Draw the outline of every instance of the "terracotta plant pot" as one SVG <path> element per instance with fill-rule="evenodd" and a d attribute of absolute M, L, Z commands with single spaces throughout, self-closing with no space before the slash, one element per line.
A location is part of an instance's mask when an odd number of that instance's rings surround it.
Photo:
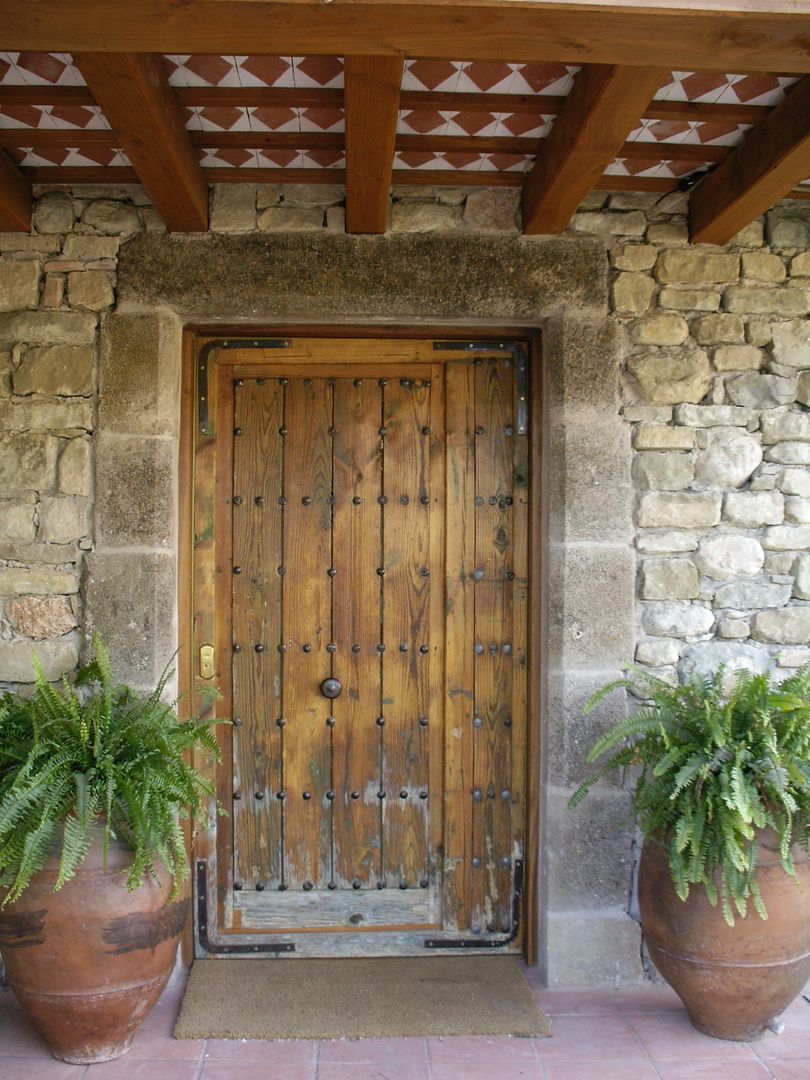
<path fill-rule="evenodd" d="M 639 898 L 642 927 L 653 962 L 683 1001 L 693 1025 L 710 1036 L 733 1040 L 758 1039 L 801 990 L 810 976 L 810 864 L 801 848 L 794 851 L 799 886 L 781 868 L 775 834 L 766 830 L 759 836 L 759 863 L 756 875 L 769 918 L 763 921 L 750 904 L 746 918 L 736 917 L 733 928 L 725 922 L 719 907 L 711 907 L 703 887 L 693 885 L 686 903 L 677 898 L 664 848 L 651 840 L 644 844 L 639 873 Z"/>
<path fill-rule="evenodd" d="M 137 1029 L 158 999 L 173 970 L 179 938 L 189 908 L 188 889 L 169 904 L 170 884 L 168 874 L 160 874 L 158 882 L 148 878 L 135 892 L 127 892 L 122 869 L 132 863 L 132 853 L 124 844 L 111 842 L 107 866 L 104 870 L 100 834 L 76 876 L 57 893 L 52 892 L 57 866 L 56 857 L 50 860 L 17 902 L 0 911 L 0 946 L 8 981 L 28 1017 L 46 1041 L 55 1057 L 71 1063 L 96 1063 L 116 1058 L 128 1052 Z"/>

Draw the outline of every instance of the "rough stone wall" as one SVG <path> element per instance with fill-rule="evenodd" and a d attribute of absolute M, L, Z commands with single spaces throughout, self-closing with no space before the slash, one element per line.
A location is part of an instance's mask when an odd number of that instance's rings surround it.
<path fill-rule="evenodd" d="M 625 913 L 632 904 L 633 833 L 628 823 L 628 794 L 618 781 L 604 786 L 574 815 L 564 805 L 583 774 L 583 754 L 599 731 L 626 708 L 618 698 L 583 719 L 583 701 L 632 658 L 669 678 L 725 661 L 788 670 L 807 657 L 810 621 L 810 206 L 785 203 L 723 247 L 687 247 L 683 204 L 665 211 L 655 196 L 593 193 L 562 238 L 518 238 L 517 194 L 509 189 L 397 189 L 392 201 L 389 237 L 346 238 L 339 188 L 222 185 L 212 192 L 212 231 L 207 237 L 169 238 L 140 188 L 88 188 L 40 193 L 31 236 L 0 235 L 0 685 L 27 685 L 35 650 L 52 679 L 75 667 L 85 635 L 97 628 L 110 646 L 121 678 L 148 688 L 177 644 L 177 473 L 180 337 L 183 322 L 309 320 L 537 325 L 543 328 L 545 417 L 543 427 L 547 524 L 541 875 L 544 967 L 552 985 L 633 980 L 641 974 L 638 929 Z"/>

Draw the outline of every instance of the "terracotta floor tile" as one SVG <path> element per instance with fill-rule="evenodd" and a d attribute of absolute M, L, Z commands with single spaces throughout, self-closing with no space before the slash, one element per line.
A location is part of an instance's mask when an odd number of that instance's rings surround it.
<path fill-rule="evenodd" d="M 692 1061 L 711 1060 L 718 1061 L 751 1060 L 755 1055 L 748 1044 L 713 1038 L 699 1032 L 692 1026 L 685 1012 L 668 1014 L 644 1015 L 635 1014 L 630 1018 L 634 1029 L 654 1061 Z"/>
<path fill-rule="evenodd" d="M 767 1068 L 758 1060 L 749 1061 L 733 1060 L 694 1060 L 675 1062 L 658 1062 L 657 1066 L 662 1080 L 769 1080 L 770 1074 Z"/>
<path fill-rule="evenodd" d="M 769 1063 L 770 1074 L 777 1080 L 810 1080 L 810 1057 L 806 1057 L 801 1059 L 788 1059 L 781 1061 L 773 1061 Z"/>
<path fill-rule="evenodd" d="M 319 1061 L 321 1066 L 326 1063 L 345 1063 L 352 1062 L 374 1065 L 427 1062 L 427 1040 L 423 1038 L 368 1038 L 353 1040 L 325 1040 L 320 1044 Z"/>
<path fill-rule="evenodd" d="M 428 1055 L 431 1064 L 452 1063 L 460 1061 L 471 1061 L 483 1064 L 495 1064 L 536 1059 L 533 1040 L 507 1037 L 470 1036 L 466 1037 L 427 1038 Z"/>
<path fill-rule="evenodd" d="M 206 1062 L 221 1063 L 244 1063 L 253 1062 L 265 1064 L 310 1065 L 317 1061 L 317 1041 L 281 1040 L 265 1041 L 225 1040 L 207 1040 L 204 1057 Z"/>
<path fill-rule="evenodd" d="M 0 1024 L 0 1054 L 4 1055 L 34 1058 L 42 1058 L 51 1059 L 51 1055 L 44 1041 L 28 1022 L 20 1009 L 10 1010 Z"/>
<path fill-rule="evenodd" d="M 659 1080 L 659 1073 L 651 1062 L 636 1060 L 613 1062 L 545 1062 L 546 1080 Z"/>
<path fill-rule="evenodd" d="M 153 1059 L 147 1060 L 136 1060 L 127 1055 L 115 1061 L 93 1065 L 88 1071 L 88 1076 L 95 1080 L 158 1080 L 194 1080 L 200 1067 L 198 1062 Z"/>
<path fill-rule="evenodd" d="M 512 1061 L 499 1065 L 492 1063 L 476 1063 L 468 1061 L 445 1062 L 431 1065 L 430 1080 L 544 1080 L 544 1068 L 538 1061 Z M 394 1074 L 385 1080 L 398 1080 L 398 1076 Z"/>
<path fill-rule="evenodd" d="M 318 1080 L 430 1080 L 429 1066 L 426 1062 L 412 1063 L 406 1057 L 400 1063 L 378 1064 L 352 1063 L 346 1062 L 321 1064 L 318 1068 Z"/>
<path fill-rule="evenodd" d="M 251 1072 L 249 1080 L 315 1080 L 316 1070 L 315 1065 L 303 1065 L 299 1064 L 279 1067 L 268 1067 L 260 1065 L 254 1063 L 255 1067 Z M 207 1062 L 203 1067 L 200 1080 L 245 1080 L 244 1075 L 234 1063 L 212 1062 Z M 156 1071 L 154 1080 L 162 1080 L 161 1074 Z"/>
<path fill-rule="evenodd" d="M 29 1058 L 0 1056 L 0 1077 L 4 1080 L 79 1080 L 85 1076 L 86 1066 L 71 1065 L 57 1061 L 50 1056 L 41 1060 L 33 1060 Z"/>
<path fill-rule="evenodd" d="M 595 1015 L 591 1016 L 558 1016 L 552 1020 L 552 1037 L 548 1039 L 537 1039 L 535 1044 L 539 1059 L 544 1062 L 551 1061 L 608 1062 L 613 1061 L 648 1061 L 648 1056 L 630 1024 L 625 1018 L 615 1015 Z"/>

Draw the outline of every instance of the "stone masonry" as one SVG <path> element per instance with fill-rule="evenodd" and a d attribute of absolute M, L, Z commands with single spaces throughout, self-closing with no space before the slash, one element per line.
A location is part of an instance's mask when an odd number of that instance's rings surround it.
<path fill-rule="evenodd" d="M 539 326 L 543 335 L 547 523 L 541 865 L 543 967 L 552 985 L 631 981 L 641 976 L 638 930 L 630 918 L 634 838 L 622 783 L 607 783 L 574 815 L 564 805 L 584 772 L 583 755 L 599 731 L 627 708 L 617 697 L 585 720 L 581 705 L 630 660 L 669 680 L 726 666 L 790 671 L 810 657 L 810 204 L 783 203 L 722 247 L 687 245 L 684 203 L 652 195 L 591 193 L 563 237 L 518 238 L 518 194 L 508 189 L 403 188 L 393 191 L 389 236 L 355 240 L 344 235 L 343 190 L 312 185 L 215 186 L 209 235 L 197 238 L 168 238 L 158 215 L 139 187 L 40 190 L 31 235 L 0 234 L 0 686 L 28 687 L 35 654 L 51 680 L 74 670 L 93 628 L 109 643 L 120 678 L 147 689 L 177 646 L 177 473 L 181 333 L 184 322 L 338 321 Z"/>

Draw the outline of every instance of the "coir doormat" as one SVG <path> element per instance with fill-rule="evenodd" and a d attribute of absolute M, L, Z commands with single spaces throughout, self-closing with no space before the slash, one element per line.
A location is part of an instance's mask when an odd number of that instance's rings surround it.
<path fill-rule="evenodd" d="M 512 957 L 429 957 L 421 958 L 255 959 L 207 959 L 195 961 L 174 1033 L 178 1039 L 317 1039 L 382 1037 L 484 1035 L 549 1036 L 549 1021 L 539 1010 L 524 979 L 520 962 Z"/>

